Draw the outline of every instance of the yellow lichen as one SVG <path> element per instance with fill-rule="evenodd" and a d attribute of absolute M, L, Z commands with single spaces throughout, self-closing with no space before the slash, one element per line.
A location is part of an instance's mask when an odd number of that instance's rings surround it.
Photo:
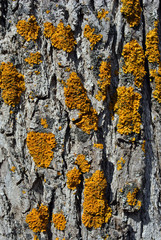
<path fill-rule="evenodd" d="M 159 63 L 160 59 L 159 45 L 158 28 L 158 21 L 156 21 L 154 25 L 155 25 L 155 28 L 153 30 L 149 31 L 149 32 L 146 36 L 146 50 L 145 54 L 147 57 L 149 62 L 152 63 Z"/>
<path fill-rule="evenodd" d="M 23 91 L 25 91 L 25 87 L 24 76 L 20 73 L 17 70 L 13 65 L 13 64 L 9 62 L 7 63 L 2 62 L 0 66 L 0 87 L 2 90 L 2 97 L 5 103 L 14 107 L 14 106 L 20 102 L 20 98 Z"/>
<path fill-rule="evenodd" d="M 109 207 L 105 198 L 105 191 L 107 186 L 107 182 L 104 176 L 103 171 L 97 170 L 90 178 L 86 179 L 85 180 L 84 199 L 83 206 L 83 210 L 82 221 L 85 226 L 89 228 L 93 228 L 91 227 L 97 228 L 101 227 L 103 223 L 107 223 L 111 217 L 112 215 L 112 211 L 110 207 Z"/>
<path fill-rule="evenodd" d="M 63 213 L 55 213 L 57 214 L 53 214 L 53 222 L 56 229 L 63 231 L 65 229 L 66 225 L 66 219 Z"/>
<path fill-rule="evenodd" d="M 35 74 L 38 75 L 41 73 L 39 71 L 35 71 Z"/>
<path fill-rule="evenodd" d="M 50 12 L 50 10 L 46 10 L 46 13 L 49 14 Z"/>
<path fill-rule="evenodd" d="M 39 240 L 38 236 L 36 235 L 34 235 L 34 239 L 32 240 Z"/>
<path fill-rule="evenodd" d="M 68 67 L 66 67 L 65 70 L 66 72 L 70 72 L 70 68 Z"/>
<path fill-rule="evenodd" d="M 117 170 L 120 171 L 124 165 L 126 161 L 121 157 L 121 159 L 117 161 Z"/>
<path fill-rule="evenodd" d="M 128 192 L 127 197 L 127 202 L 130 206 L 135 207 L 139 210 L 141 206 L 141 201 L 137 200 L 136 197 L 137 193 L 139 190 L 139 188 L 134 188 L 134 189 L 131 193 L 131 191 Z"/>
<path fill-rule="evenodd" d="M 13 172 L 15 172 L 16 168 L 15 166 L 12 166 L 10 170 Z"/>
<path fill-rule="evenodd" d="M 89 134 L 91 130 L 97 130 L 97 126 L 98 118 L 96 111 L 91 105 L 91 103 L 88 97 L 85 89 L 80 79 L 75 72 L 72 72 L 67 80 L 66 86 L 64 88 L 65 102 L 67 107 L 71 109 L 76 109 L 80 111 L 79 116 L 79 122 L 78 120 L 75 124 L 85 132 Z"/>
<path fill-rule="evenodd" d="M 141 95 L 138 93 L 133 91 L 135 90 L 131 87 L 127 88 L 124 86 L 117 88 L 117 101 L 114 107 L 114 109 L 117 113 L 119 116 L 119 121 L 117 125 L 117 130 L 120 134 L 124 134 L 127 135 L 132 133 L 136 133 L 138 134 L 140 133 L 141 117 L 138 111 L 140 104 Z"/>
<path fill-rule="evenodd" d="M 142 48 L 136 40 L 132 40 L 124 46 L 122 53 L 122 55 L 124 58 L 125 63 L 124 64 L 123 69 L 124 73 L 131 73 L 134 75 L 135 79 L 135 85 L 140 88 L 142 86 L 145 74 L 146 74 L 145 67 L 145 59 L 144 52 Z"/>
<path fill-rule="evenodd" d="M 60 131 L 62 128 L 62 126 L 59 126 L 58 130 Z"/>
<path fill-rule="evenodd" d="M 138 25 L 140 23 L 142 8 L 141 10 L 140 1 L 138 0 L 122 0 L 120 1 L 124 4 L 123 5 L 121 9 L 121 11 L 124 15 L 127 21 L 130 25 L 130 27 L 134 27 Z"/>
<path fill-rule="evenodd" d="M 16 24 L 17 30 L 17 31 L 20 35 L 24 37 L 26 41 L 30 41 L 31 40 L 35 41 L 37 39 L 40 27 L 37 23 L 36 20 L 35 16 L 31 16 L 28 21 L 22 20 L 18 21 L 17 26 Z"/>
<path fill-rule="evenodd" d="M 106 20 L 107 20 L 110 19 L 105 16 L 110 12 L 106 11 L 104 10 L 106 9 L 101 9 L 101 11 L 98 11 L 97 16 L 97 18 L 102 20 L 104 18 Z"/>
<path fill-rule="evenodd" d="M 40 52 L 35 52 L 37 53 L 30 53 L 30 56 L 26 58 L 25 59 L 26 62 L 32 66 L 35 64 L 40 64 L 42 62 L 41 57 L 41 56 Z"/>
<path fill-rule="evenodd" d="M 81 154 L 79 155 L 78 155 L 76 159 L 75 164 L 77 164 L 81 172 L 84 173 L 89 172 L 90 166 L 90 165 L 86 159 L 85 160 L 85 155 Z"/>
<path fill-rule="evenodd" d="M 26 223 L 28 223 L 29 227 L 32 231 L 36 233 L 38 232 L 42 232 L 46 231 L 47 226 L 49 217 L 48 208 L 48 207 L 42 204 L 41 205 L 38 209 L 33 208 L 31 212 L 26 216 Z"/>
<path fill-rule="evenodd" d="M 43 119 L 41 119 L 41 124 L 44 128 L 48 128 L 48 125 L 46 119 L 41 118 Z"/>
<path fill-rule="evenodd" d="M 91 49 L 92 51 L 97 42 L 99 42 L 102 38 L 103 36 L 100 34 L 96 35 L 98 34 L 94 34 L 95 29 L 94 28 L 92 29 L 89 25 L 85 25 L 84 30 L 84 37 L 88 39 L 90 43 Z"/>
<path fill-rule="evenodd" d="M 145 153 L 145 145 L 146 141 L 144 140 L 143 139 L 142 147 L 141 147 L 143 152 Z"/>
<path fill-rule="evenodd" d="M 95 142 L 93 146 L 100 149 L 103 149 L 103 144 L 95 144 Z"/>
<path fill-rule="evenodd" d="M 76 189 L 77 185 L 79 185 L 81 181 L 81 172 L 77 169 L 74 167 L 72 170 L 68 171 L 66 175 L 67 177 L 67 187 L 72 190 Z"/>
<path fill-rule="evenodd" d="M 27 134 L 27 146 L 32 157 L 37 167 L 49 167 L 50 164 L 53 158 L 53 153 L 52 149 L 56 147 L 55 135 L 51 133 L 41 133 L 32 131 Z"/>
<path fill-rule="evenodd" d="M 158 71 L 155 71 L 154 75 L 153 73 L 153 76 L 155 80 L 155 89 L 153 93 L 153 97 L 156 99 L 157 99 L 158 102 L 161 103 L 161 63 L 160 61 Z"/>
<path fill-rule="evenodd" d="M 100 101 L 101 100 L 105 101 L 104 100 L 106 99 L 106 95 L 107 89 L 109 86 L 111 82 L 111 66 L 110 62 L 108 62 L 102 61 L 101 64 L 100 68 L 100 72 L 99 76 L 100 78 L 97 82 L 98 85 L 100 89 L 97 94 L 96 97 L 96 99 Z"/>
<path fill-rule="evenodd" d="M 75 41 L 73 33 L 69 24 L 68 26 L 67 24 L 66 28 L 61 20 L 60 22 L 56 28 L 50 23 L 48 22 L 44 23 L 44 33 L 45 37 L 50 38 L 52 44 L 55 48 L 65 50 L 63 51 L 70 52 L 74 50 L 75 43 L 76 45 L 76 39 Z"/>

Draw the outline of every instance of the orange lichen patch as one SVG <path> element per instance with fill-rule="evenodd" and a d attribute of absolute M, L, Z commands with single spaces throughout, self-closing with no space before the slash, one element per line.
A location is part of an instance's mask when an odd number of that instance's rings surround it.
<path fill-rule="evenodd" d="M 41 57 L 41 56 L 40 52 L 35 52 L 37 53 L 30 53 L 30 56 L 26 58 L 25 59 L 26 62 L 32 66 L 35 64 L 40 64 L 42 62 Z"/>
<path fill-rule="evenodd" d="M 156 21 L 154 25 L 156 27 L 153 30 L 149 31 L 149 32 L 146 36 L 146 49 L 145 56 L 147 56 L 148 57 L 148 61 L 152 63 L 159 63 L 160 59 L 159 45 L 158 28 L 158 21 Z"/>
<path fill-rule="evenodd" d="M 86 179 L 85 180 L 84 199 L 83 206 L 83 210 L 82 221 L 85 226 L 89 228 L 93 227 L 97 228 L 101 227 L 103 223 L 107 223 L 111 217 L 112 215 L 112 211 L 110 207 L 109 207 L 105 198 L 105 191 L 107 186 L 107 182 L 104 176 L 103 171 L 97 170 L 90 178 Z"/>
<path fill-rule="evenodd" d="M 120 1 L 124 4 L 123 5 L 121 9 L 121 11 L 124 15 L 127 21 L 130 25 L 130 27 L 134 27 L 138 25 L 140 23 L 142 8 L 141 10 L 140 1 L 138 0 L 122 0 Z"/>
<path fill-rule="evenodd" d="M 155 82 L 155 89 L 153 93 L 153 97 L 156 99 L 157 99 L 158 102 L 161 103 L 161 61 L 159 65 L 158 71 L 155 71 L 152 76 L 153 78 L 154 76 Z"/>
<path fill-rule="evenodd" d="M 96 97 L 96 99 L 100 101 L 101 100 L 105 101 L 104 100 L 106 99 L 106 95 L 107 89 L 109 86 L 111 82 L 111 66 L 110 62 L 108 62 L 102 61 L 101 64 L 100 68 L 100 72 L 99 76 L 100 78 L 97 82 L 98 85 L 100 89 L 97 94 Z"/>
<path fill-rule="evenodd" d="M 10 114 L 13 114 L 13 111 L 11 109 Z"/>
<path fill-rule="evenodd" d="M 16 167 L 14 166 L 12 166 L 10 170 L 13 172 L 15 172 Z"/>
<path fill-rule="evenodd" d="M 79 185 L 81 181 L 80 176 L 81 176 L 81 172 L 77 169 L 74 167 L 72 170 L 68 171 L 66 175 L 67 177 L 67 186 L 68 188 L 73 190 L 76 189 L 77 185 Z"/>
<path fill-rule="evenodd" d="M 103 149 L 103 144 L 94 144 L 93 146 L 100 149 Z"/>
<path fill-rule="evenodd" d="M 84 37 L 88 39 L 90 43 L 91 49 L 92 51 L 97 42 L 99 42 L 102 38 L 103 36 L 100 34 L 96 35 L 98 34 L 94 34 L 95 29 L 94 28 L 92 29 L 89 25 L 85 25 L 84 30 Z"/>
<path fill-rule="evenodd" d="M 75 124 L 85 132 L 89 134 L 91 130 L 97 130 L 97 126 L 98 118 L 96 111 L 91 105 L 91 103 L 87 95 L 87 93 L 80 79 L 75 72 L 72 72 L 67 80 L 66 86 L 64 88 L 65 102 L 67 107 L 71 109 L 77 109 L 80 111 L 79 116 L 79 121 L 76 123 Z"/>
<path fill-rule="evenodd" d="M 53 158 L 53 153 L 52 149 L 56 147 L 55 135 L 51 133 L 41 133 L 32 131 L 27 134 L 27 146 L 32 157 L 36 165 L 36 166 L 41 167 L 45 167 L 45 168 L 49 167 L 50 164 Z"/>
<path fill-rule="evenodd" d="M 50 10 L 46 10 L 46 13 L 49 14 L 50 12 Z"/>
<path fill-rule="evenodd" d="M 58 130 L 60 131 L 62 128 L 62 126 L 59 126 Z"/>
<path fill-rule="evenodd" d="M 97 18 L 102 20 L 104 18 L 106 20 L 110 19 L 109 18 L 108 19 L 106 15 L 110 12 L 106 11 L 104 10 L 106 9 L 101 9 L 101 11 L 98 11 L 97 16 Z"/>
<path fill-rule="evenodd" d="M 18 21 L 18 22 L 16 26 L 17 27 L 17 31 L 20 35 L 24 37 L 26 41 L 30 41 L 31 40 L 35 41 L 37 39 L 40 27 L 37 23 L 36 20 L 35 16 L 31 16 L 28 20 L 29 21 L 22 20 Z"/>
<path fill-rule="evenodd" d="M 145 67 L 145 59 L 144 52 L 142 48 L 136 40 L 132 40 L 124 46 L 122 53 L 122 55 L 124 58 L 125 63 L 124 64 L 123 69 L 124 73 L 131 73 L 134 75 L 135 79 L 135 85 L 140 88 L 142 86 L 145 74 L 146 74 Z"/>
<path fill-rule="evenodd" d="M 48 125 L 46 119 L 41 118 L 43 119 L 41 119 L 41 124 L 44 128 L 48 128 Z"/>
<path fill-rule="evenodd" d="M 38 236 L 36 235 L 34 235 L 34 239 L 32 240 L 39 240 Z"/>
<path fill-rule="evenodd" d="M 46 231 L 47 226 L 48 222 L 49 215 L 48 211 L 48 207 L 42 204 L 41 205 L 38 209 L 33 208 L 31 212 L 26 216 L 26 223 L 28 223 L 29 227 L 32 231 L 36 233 L 37 232 L 42 232 Z"/>
<path fill-rule="evenodd" d="M 141 147 L 143 152 L 145 153 L 145 145 L 146 141 L 144 140 L 143 139 L 142 147 Z"/>
<path fill-rule="evenodd" d="M 55 48 L 65 50 L 63 51 L 69 52 L 73 51 L 74 47 L 76 43 L 76 39 L 75 41 L 73 33 L 69 24 L 68 26 L 67 24 L 66 28 L 61 20 L 60 22 L 56 28 L 50 23 L 48 22 L 44 24 L 44 33 L 45 37 L 50 38 L 52 44 Z"/>
<path fill-rule="evenodd" d="M 117 125 L 117 130 L 120 134 L 124 134 L 127 135 L 133 132 L 138 134 L 140 133 L 141 117 L 138 111 L 140 104 L 141 95 L 138 93 L 133 91 L 135 90 L 131 87 L 127 88 L 124 86 L 117 88 L 117 101 L 114 107 L 114 109 L 117 113 L 119 116 L 119 121 Z"/>
<path fill-rule="evenodd" d="M 85 160 L 85 155 L 81 154 L 79 155 L 78 155 L 76 159 L 75 164 L 77 164 L 81 172 L 84 173 L 89 172 L 90 166 L 90 165 L 86 159 Z"/>
<path fill-rule="evenodd" d="M 66 225 L 66 219 L 63 213 L 55 213 L 57 214 L 53 214 L 53 222 L 56 229 L 63 231 L 65 229 Z"/>
<path fill-rule="evenodd" d="M 124 165 L 126 161 L 121 157 L 121 159 L 117 161 L 117 169 L 118 171 L 122 170 L 122 168 Z"/>
<path fill-rule="evenodd" d="M 139 210 L 141 206 L 141 201 L 137 200 L 136 197 L 137 193 L 139 190 L 139 188 L 134 188 L 133 192 L 129 191 L 127 195 L 127 201 L 129 205 L 135 207 Z"/>
<path fill-rule="evenodd" d="M 20 102 L 20 98 L 23 91 L 25 91 L 25 87 L 24 76 L 20 73 L 17 70 L 13 65 L 13 64 L 9 62 L 7 63 L 2 62 L 0 66 L 0 87 L 2 90 L 2 97 L 5 103 L 14 107 L 17 104 Z"/>
<path fill-rule="evenodd" d="M 66 72 L 70 72 L 70 68 L 68 67 L 66 67 L 65 70 Z"/>
<path fill-rule="evenodd" d="M 22 189 L 22 193 L 25 194 L 27 192 L 23 190 Z"/>
<path fill-rule="evenodd" d="M 35 71 L 35 74 L 38 75 L 41 73 L 39 71 Z"/>

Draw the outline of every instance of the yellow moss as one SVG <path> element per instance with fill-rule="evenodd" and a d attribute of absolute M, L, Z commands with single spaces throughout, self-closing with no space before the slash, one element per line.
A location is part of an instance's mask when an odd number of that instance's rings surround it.
<path fill-rule="evenodd" d="M 14 107 L 14 106 L 20 102 L 20 98 L 23 91 L 25 91 L 25 87 L 24 76 L 20 73 L 17 70 L 13 65 L 13 64 L 9 62 L 7 63 L 2 62 L 0 66 L 0 87 L 2 90 L 2 97 L 5 103 Z"/>
<path fill-rule="evenodd" d="M 43 119 L 41 119 L 41 124 L 44 128 L 48 128 L 48 125 L 46 119 L 41 118 Z"/>
<path fill-rule="evenodd" d="M 80 111 L 79 116 L 79 121 L 76 123 L 75 124 L 85 132 L 89 134 L 91 130 L 97 130 L 97 126 L 98 118 L 96 110 L 91 106 L 91 103 L 88 97 L 85 89 L 80 79 L 75 72 L 72 72 L 67 80 L 66 86 L 64 88 L 65 102 L 67 107 L 71 109 L 76 109 Z"/>
<path fill-rule="evenodd" d="M 22 20 L 18 21 L 18 22 L 16 26 L 17 27 L 17 31 L 20 35 L 24 37 L 26 41 L 30 41 L 31 40 L 35 41 L 37 39 L 40 27 L 37 23 L 36 20 L 35 16 L 31 16 L 28 20 L 29 21 Z"/>
<path fill-rule="evenodd" d="M 117 161 L 117 170 L 120 171 L 124 165 L 126 161 L 121 157 L 121 159 Z"/>
<path fill-rule="evenodd" d="M 78 155 L 76 159 L 75 164 L 77 164 L 81 172 L 84 173 L 89 172 L 90 166 L 90 165 L 86 159 L 85 160 L 85 155 L 81 154 L 79 155 Z"/>
<path fill-rule="evenodd" d="M 141 201 L 137 200 L 136 198 L 137 192 L 140 190 L 137 188 L 135 188 L 132 193 L 130 190 L 127 195 L 127 201 L 129 205 L 135 207 L 135 205 L 138 210 L 139 210 L 141 206 Z"/>
<path fill-rule="evenodd" d="M 103 144 L 94 144 L 93 146 L 100 149 L 103 149 Z"/>
<path fill-rule="evenodd" d="M 98 34 L 94 34 L 95 29 L 94 28 L 92 29 L 89 25 L 85 25 L 84 30 L 84 37 L 88 39 L 90 43 L 91 49 L 92 51 L 97 42 L 99 42 L 102 38 L 103 36 L 100 34 L 96 35 Z"/>
<path fill-rule="evenodd" d="M 146 74 L 145 67 L 145 59 L 144 52 L 142 48 L 136 40 L 132 40 L 132 41 L 126 44 L 123 49 L 122 54 L 123 57 L 125 62 L 123 68 L 124 73 L 131 73 L 134 75 L 135 79 L 135 85 L 140 88 L 142 86 L 145 74 Z"/>
<path fill-rule="evenodd" d="M 75 41 L 73 33 L 69 24 L 68 26 L 67 24 L 66 28 L 61 20 L 60 22 L 56 28 L 50 23 L 48 22 L 44 23 L 44 33 L 45 37 L 50 38 L 52 44 L 55 48 L 65 50 L 63 51 L 69 52 L 73 51 L 74 47 L 76 43 L 76 39 Z"/>
<path fill-rule="evenodd" d="M 57 214 L 53 214 L 53 222 L 56 229 L 63 231 L 65 229 L 66 225 L 66 221 L 65 217 L 63 213 L 55 213 Z"/>
<path fill-rule="evenodd" d="M 41 167 L 45 167 L 45 168 L 49 167 L 50 164 L 53 158 L 53 153 L 52 149 L 56 147 L 55 135 L 51 133 L 41 133 L 32 131 L 27 134 L 27 146 L 32 157 L 36 165 L 36 166 Z"/>
<path fill-rule="evenodd" d="M 41 57 L 41 56 L 40 52 L 35 52 L 37 53 L 30 53 L 30 56 L 26 58 L 25 59 L 26 62 L 32 66 L 35 64 L 40 64 L 42 62 Z"/>
<path fill-rule="evenodd" d="M 12 166 L 10 170 L 13 172 L 15 172 L 16 168 L 15 166 Z"/>
<path fill-rule="evenodd" d="M 112 211 L 110 207 L 109 207 L 105 198 L 105 192 L 107 185 L 107 183 L 103 173 L 103 171 L 97 170 L 90 178 L 86 179 L 85 180 L 84 199 L 83 206 L 83 210 L 82 221 L 85 226 L 89 228 L 93 228 L 91 227 L 97 228 L 101 227 L 103 223 L 107 223 L 111 217 L 112 215 Z"/>
<path fill-rule="evenodd" d="M 104 100 L 106 99 L 106 95 L 107 89 L 109 86 L 111 82 L 111 66 L 110 62 L 108 62 L 102 61 L 101 64 L 100 68 L 100 72 L 99 76 L 100 78 L 97 82 L 98 85 L 100 89 L 97 94 L 96 97 L 96 99 L 100 101 L 101 100 L 105 101 Z"/>
<path fill-rule="evenodd" d="M 155 81 L 155 89 L 153 93 L 153 97 L 156 99 L 157 99 L 158 102 L 161 103 L 161 63 L 160 61 L 158 71 L 154 71 L 152 77 L 154 77 Z M 151 73 L 152 75 L 152 72 Z"/>
<path fill-rule="evenodd" d="M 158 28 L 158 21 L 156 21 L 155 24 L 155 28 L 153 30 L 149 31 L 149 32 L 146 36 L 146 49 L 145 56 L 147 56 L 149 62 L 154 63 L 159 63 L 160 59 L 159 45 Z"/>
<path fill-rule="evenodd" d="M 145 145 L 146 141 L 144 140 L 143 141 L 142 146 L 142 150 L 145 154 Z"/>
<path fill-rule="evenodd" d="M 74 168 L 72 170 L 68 171 L 66 175 L 67 177 L 67 186 L 68 188 L 73 190 L 76 189 L 77 185 L 79 185 L 81 181 L 80 176 L 81 178 L 81 173 L 78 169 Z"/>
<path fill-rule="evenodd" d="M 97 18 L 102 20 L 104 18 L 106 20 L 107 20 L 109 19 L 105 16 L 110 12 L 106 11 L 104 10 L 106 9 L 101 9 L 101 11 L 98 11 L 97 16 Z"/>
<path fill-rule="evenodd" d="M 138 0 L 122 0 L 120 1 L 124 4 L 123 5 L 121 9 L 121 11 L 125 17 L 127 21 L 130 25 L 130 27 L 134 27 L 138 25 L 140 23 L 142 8 L 141 10 L 140 1 Z"/>
<path fill-rule="evenodd" d="M 48 207 L 42 204 L 41 205 L 38 209 L 33 208 L 31 212 L 26 216 L 26 223 L 28 223 L 29 227 L 32 231 L 36 233 L 37 232 L 42 232 L 46 231 L 47 226 L 48 222 L 49 215 L 48 211 Z"/>
<path fill-rule="evenodd" d="M 117 125 L 117 130 L 120 134 L 124 134 L 127 135 L 132 133 L 133 132 L 138 134 L 140 133 L 141 117 L 138 111 L 140 103 L 141 95 L 138 93 L 133 91 L 135 90 L 131 87 L 127 88 L 124 86 L 117 88 L 117 96 L 118 94 L 116 105 L 115 103 L 114 109 L 117 113 L 119 116 L 119 121 Z"/>

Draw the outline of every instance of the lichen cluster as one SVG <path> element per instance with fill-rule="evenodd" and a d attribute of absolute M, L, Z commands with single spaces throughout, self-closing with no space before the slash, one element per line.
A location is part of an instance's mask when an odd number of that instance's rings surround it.
<path fill-rule="evenodd" d="M 48 128 L 47 120 L 42 118 L 41 120 L 41 124 L 44 128 Z"/>
<path fill-rule="evenodd" d="M 141 207 L 141 201 L 137 200 L 136 197 L 137 194 L 139 190 L 139 188 L 134 188 L 134 189 L 131 193 L 131 191 L 128 192 L 127 197 L 127 202 L 130 206 L 135 207 L 138 211 Z"/>
<path fill-rule="evenodd" d="M 159 64 L 158 71 L 154 70 L 152 72 L 152 70 L 150 71 L 151 77 L 153 77 L 155 81 L 155 89 L 153 93 L 153 97 L 156 99 L 157 99 L 158 102 L 161 103 L 161 61 Z"/>
<path fill-rule="evenodd" d="M 51 42 L 51 43 L 55 48 L 65 50 L 63 51 L 70 52 L 74 50 L 75 43 L 76 45 L 76 39 L 75 41 L 73 33 L 69 24 L 68 26 L 67 24 L 66 28 L 61 20 L 60 22 L 56 28 L 50 23 L 48 22 L 44 23 L 44 34 L 46 38 L 50 38 Z"/>
<path fill-rule="evenodd" d="M 91 103 L 87 95 L 87 93 L 80 79 L 75 72 L 72 72 L 67 80 L 66 86 L 64 88 L 65 102 L 67 107 L 71 109 L 76 109 L 80 111 L 79 116 L 79 122 L 78 120 L 75 124 L 85 132 L 89 134 L 91 130 L 97 130 L 97 126 L 98 118 L 96 110 L 91 106 Z"/>
<path fill-rule="evenodd" d="M 75 166 L 73 169 L 68 171 L 66 175 L 67 177 L 67 187 L 72 190 L 75 190 L 80 183 L 81 181 L 81 173 Z"/>
<path fill-rule="evenodd" d="M 159 63 L 160 61 L 160 54 L 158 45 L 159 45 L 158 28 L 158 21 L 156 21 L 154 25 L 156 27 L 153 30 L 149 31 L 147 35 L 146 36 L 146 50 L 145 54 L 147 57 L 149 62 L 152 63 Z"/>
<path fill-rule="evenodd" d="M 112 211 L 110 207 L 109 207 L 105 198 L 105 190 L 107 186 L 107 183 L 103 173 L 103 171 L 97 170 L 90 178 L 86 179 L 85 180 L 84 199 L 83 206 L 83 210 L 82 221 L 85 226 L 89 228 L 93 228 L 91 227 L 97 228 L 101 227 L 103 223 L 107 223 L 111 217 L 112 215 Z"/>
<path fill-rule="evenodd" d="M 84 37 L 88 39 L 90 43 L 91 50 L 93 50 L 93 49 L 97 42 L 99 42 L 102 38 L 103 36 L 100 34 L 96 35 L 98 34 L 94 34 L 95 29 L 90 27 L 89 25 L 85 25 L 84 30 Z"/>
<path fill-rule="evenodd" d="M 41 57 L 41 56 L 40 52 L 35 52 L 37 53 L 30 53 L 30 56 L 26 58 L 25 59 L 26 62 L 32 66 L 35 64 L 40 64 L 42 62 Z"/>
<path fill-rule="evenodd" d="M 17 31 L 20 35 L 24 37 L 26 41 L 30 41 L 31 40 L 35 41 L 38 37 L 38 33 L 39 33 L 40 26 L 37 25 L 39 24 L 37 24 L 35 16 L 32 15 L 28 20 L 29 21 L 22 20 L 18 21 L 17 26 L 16 24 L 17 30 Z"/>
<path fill-rule="evenodd" d="M 97 144 L 95 142 L 93 146 L 100 149 L 103 149 L 103 144 Z"/>
<path fill-rule="evenodd" d="M 122 168 L 124 165 L 126 161 L 124 161 L 126 160 L 121 157 L 117 162 L 117 169 L 118 171 L 122 170 Z"/>
<path fill-rule="evenodd" d="M 85 155 L 81 154 L 79 154 L 76 159 L 75 164 L 78 165 L 79 168 L 82 173 L 84 173 L 89 172 L 90 166 L 90 165 L 86 159 L 85 160 Z"/>
<path fill-rule="evenodd" d="M 109 12 L 104 9 L 100 9 L 102 10 L 98 11 L 97 16 L 97 18 L 102 20 L 104 18 L 106 20 L 110 19 L 106 16 Z"/>
<path fill-rule="evenodd" d="M 52 149 L 56 147 L 55 135 L 51 133 L 44 133 L 36 132 L 32 131 L 27 134 L 27 140 L 26 138 L 27 144 L 27 146 L 32 157 L 36 165 L 36 166 L 41 167 L 45 167 L 45 168 L 49 167 L 50 164 L 53 158 L 53 153 Z"/>
<path fill-rule="evenodd" d="M 41 205 L 38 209 L 33 208 L 31 212 L 26 216 L 26 223 L 28 223 L 29 227 L 32 231 L 36 233 L 38 232 L 42 232 L 46 231 L 47 226 L 48 222 L 49 215 L 48 211 L 48 207 L 42 204 Z"/>
<path fill-rule="evenodd" d="M 130 25 L 130 27 L 134 27 L 138 25 L 140 23 L 142 8 L 141 10 L 140 1 L 138 0 L 121 0 L 121 1 L 123 4 L 121 10 L 121 11 L 125 17 L 127 21 Z"/>
<path fill-rule="evenodd" d="M 122 55 L 124 58 L 124 64 L 123 69 L 124 73 L 130 73 L 134 75 L 135 79 L 135 85 L 139 88 L 141 88 L 143 83 L 144 77 L 146 73 L 145 68 L 145 59 L 144 52 L 142 48 L 136 40 L 132 40 L 124 46 L 122 53 Z"/>
<path fill-rule="evenodd" d="M 9 63 L 2 62 L 0 66 L 0 87 L 2 90 L 2 97 L 5 103 L 14 107 L 14 106 L 20 102 L 20 98 L 23 91 L 25 91 L 25 87 L 24 76 L 20 73 L 17 70 L 13 65 L 12 63 L 8 62 Z"/>
<path fill-rule="evenodd" d="M 111 66 L 110 62 L 102 61 L 101 64 L 100 68 L 100 72 L 99 76 L 100 78 L 97 82 L 98 85 L 100 89 L 98 92 L 96 96 L 96 99 L 100 101 L 100 100 L 104 100 L 103 101 L 107 98 L 106 97 L 107 90 L 111 82 Z"/>
<path fill-rule="evenodd" d="M 63 213 L 56 213 L 55 215 L 54 213 L 52 217 L 55 228 L 62 231 L 65 229 L 66 225 L 66 219 Z"/>
<path fill-rule="evenodd" d="M 119 116 L 119 121 L 117 125 L 117 130 L 120 134 L 124 134 L 127 135 L 132 133 L 136 133 L 138 134 L 140 133 L 141 117 L 139 112 L 138 111 L 140 104 L 141 95 L 138 93 L 133 91 L 135 90 L 131 87 L 128 88 L 124 86 L 117 88 L 117 101 L 114 107 L 114 111 L 116 111 Z"/>

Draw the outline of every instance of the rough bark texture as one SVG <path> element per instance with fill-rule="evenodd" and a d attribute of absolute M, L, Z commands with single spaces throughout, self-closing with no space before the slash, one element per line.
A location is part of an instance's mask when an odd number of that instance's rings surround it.
<path fill-rule="evenodd" d="M 122 5 L 121 1 L 115 0 L 43 0 L 39 1 L 33 0 L 0 0 L 0 30 L 1 34 L 0 41 L 0 62 L 12 62 L 19 72 L 24 74 L 26 90 L 22 93 L 20 103 L 14 107 L 8 106 L 1 96 L 0 103 L 0 208 L 0 240 L 28 240 L 33 239 L 33 233 L 25 220 L 28 213 L 42 203 L 48 207 L 50 221 L 46 232 L 37 233 L 40 240 L 68 239 L 79 240 L 106 239 L 107 235 L 110 240 L 120 239 L 133 240 L 157 240 L 161 239 L 161 178 L 160 174 L 161 164 L 161 140 L 160 117 L 161 112 L 160 105 L 152 94 L 155 88 L 154 81 L 150 82 L 149 72 L 150 66 L 147 60 L 145 64 L 146 74 L 142 89 L 138 89 L 134 84 L 132 74 L 125 75 L 122 70 L 123 62 L 122 51 L 125 44 L 135 38 L 145 51 L 146 34 L 154 27 L 154 21 L 159 20 L 158 32 L 161 34 L 160 28 L 161 24 L 161 6 L 158 0 L 141 0 L 142 13 L 140 23 L 137 27 L 131 28 L 124 17 L 120 10 Z M 98 169 L 103 170 L 107 181 L 107 188 L 106 197 L 112 210 L 112 216 L 108 223 L 97 229 L 88 229 L 83 225 L 81 217 L 83 212 L 84 190 L 84 179 L 88 178 Z M 140 134 L 122 135 L 117 132 L 118 116 L 115 112 L 113 120 L 109 108 L 109 104 L 118 86 L 134 87 L 134 90 L 142 95 L 140 110 L 142 124 Z M 65 103 L 64 88 L 60 80 L 67 81 L 71 72 L 76 72 L 82 81 L 92 105 L 98 113 L 98 130 L 88 134 L 84 132 L 74 124 L 73 118 L 79 121 L 77 111 L 69 109 Z M 31 131 L 42 132 L 50 132 L 54 134 L 57 142 L 52 162 L 48 168 L 37 168 L 27 147 L 26 142 L 27 133 Z M 61 19 L 65 25 L 70 24 L 77 44 L 71 53 L 56 49 L 51 44 L 50 39 L 46 39 L 43 34 L 43 22 L 52 22 L 55 27 Z M 82 181 L 75 191 L 68 189 L 66 184 L 67 178 L 65 174 L 75 166 L 74 162 L 78 154 L 84 154 L 91 165 L 89 173 L 82 174 Z M 111 83 L 107 93 L 106 101 L 97 101 L 95 97 L 98 90 L 99 69 L 101 61 L 106 61 L 109 55 L 112 69 Z M 35 16 L 41 29 L 37 40 L 27 42 L 17 32 L 16 24 L 20 20 L 27 20 L 31 14 Z M 119 191 L 129 185 L 136 185 L 139 189 L 137 197 L 142 203 L 141 210 L 135 210 L 128 206 L 126 196 Z M 89 41 L 83 35 L 83 30 L 86 23 L 103 35 L 103 39 L 91 50 Z M 62 210 L 67 220 L 65 231 L 60 231 L 55 228 L 52 219 L 52 214 Z M 23 60 L 32 52 L 40 51 L 42 55 L 42 63 L 32 67 Z M 103 8 L 108 10 L 108 20 L 97 18 L 97 12 Z M 120 171 L 117 170 L 117 161 L 122 157 L 127 161 Z M 48 128 L 44 129 L 41 123 L 41 118 L 47 119 Z M 103 149 L 94 147 L 94 143 L 103 143 Z M 142 144 L 145 139 L 145 155 L 142 149 Z M 40 71 L 39 75 L 34 74 L 35 70 Z M 70 72 L 66 71 L 66 67 L 70 67 Z M 28 96 L 33 92 L 33 99 Z M 15 171 L 10 170 L 15 166 Z M 47 14 L 46 10 L 51 10 Z"/>

